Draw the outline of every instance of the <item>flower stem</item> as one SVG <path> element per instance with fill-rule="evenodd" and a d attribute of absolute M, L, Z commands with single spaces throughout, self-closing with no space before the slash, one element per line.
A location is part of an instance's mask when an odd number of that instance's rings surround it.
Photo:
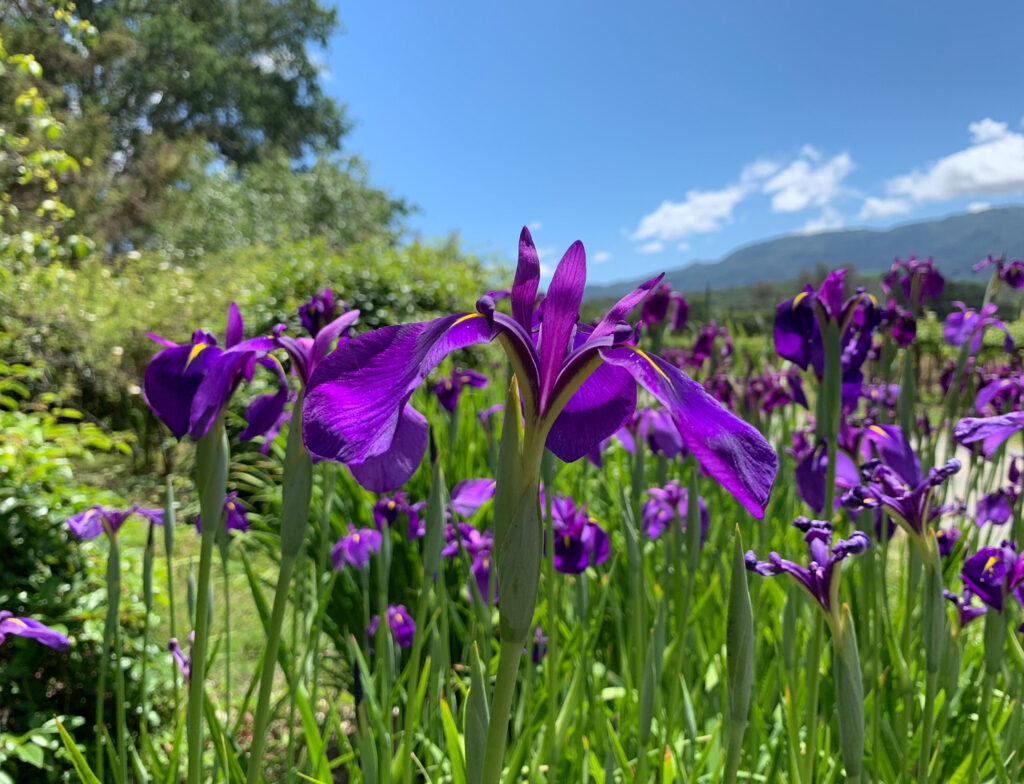
<path fill-rule="evenodd" d="M 199 492 L 201 518 L 208 521 L 201 533 L 201 543 L 195 614 L 195 637 L 193 647 L 187 718 L 188 764 L 188 784 L 199 784 L 202 780 L 203 736 L 203 720 L 207 650 L 210 617 L 209 610 L 211 568 L 218 527 L 217 521 L 221 520 L 225 494 L 228 465 L 228 448 L 222 413 L 215 421 L 208 433 L 198 441 L 196 453 L 196 482 Z"/>
<path fill-rule="evenodd" d="M 283 622 L 296 560 L 301 550 L 308 521 L 312 487 L 312 463 L 302 441 L 302 397 L 295 404 L 287 442 L 283 473 L 283 492 L 281 534 L 281 561 L 261 673 L 257 710 L 253 727 L 253 738 L 246 777 L 247 784 L 256 784 L 260 779 L 270 711 L 271 696 Z"/>
<path fill-rule="evenodd" d="M 503 767 L 507 734 L 519 663 L 525 640 L 512 640 L 502 639 L 500 645 L 498 670 L 492 698 L 483 770 L 482 784 L 500 784 Z"/>
<path fill-rule="evenodd" d="M 823 644 L 823 635 L 824 619 L 821 613 L 815 612 L 810 646 L 807 658 L 807 694 L 805 724 L 807 735 L 804 765 L 805 771 L 801 781 L 814 782 L 814 766 L 815 762 L 818 724 L 818 704 L 820 680 L 821 653 Z"/>

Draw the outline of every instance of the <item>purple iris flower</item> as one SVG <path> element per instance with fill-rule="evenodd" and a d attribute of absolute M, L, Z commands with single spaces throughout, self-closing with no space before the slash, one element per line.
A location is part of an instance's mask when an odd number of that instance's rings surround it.
<path fill-rule="evenodd" d="M 968 624 L 980 616 L 985 614 L 986 610 L 984 606 L 975 606 L 972 601 L 973 595 L 969 589 L 966 589 L 962 598 L 948 589 L 943 589 L 943 596 L 952 603 L 957 609 L 959 620 L 959 625 L 961 629 L 965 628 Z"/>
<path fill-rule="evenodd" d="M 455 525 L 449 523 L 446 527 L 446 544 L 442 551 L 443 557 L 454 557 L 462 548 L 470 558 L 471 577 L 476 581 L 480 596 L 489 604 L 497 601 L 497 581 L 491 581 L 494 568 L 492 553 L 494 544 L 492 531 L 486 530 L 481 532 L 468 523 L 459 523 Z M 472 599 L 473 591 L 469 589 L 468 593 Z"/>
<path fill-rule="evenodd" d="M 1000 547 L 990 547 L 982 548 L 974 555 L 965 561 L 961 576 L 966 586 L 988 606 L 1001 613 L 1006 596 L 1014 595 L 1024 606 L 1024 560 L 1017 553 L 1013 544 L 1004 541 Z"/>
<path fill-rule="evenodd" d="M 1004 378 L 996 377 L 985 377 L 980 381 L 975 403 L 975 410 L 982 414 L 1000 414 L 1021 410 L 1024 399 L 1024 380 L 1018 374 Z"/>
<path fill-rule="evenodd" d="M 805 370 L 810 366 L 820 381 L 824 375 L 825 352 L 821 330 L 827 322 L 835 322 L 839 324 L 842 370 L 842 397 L 844 407 L 855 407 L 863 381 L 862 367 L 871 346 L 872 336 L 881 321 L 881 313 L 874 298 L 863 289 L 858 289 L 854 295 L 844 300 L 844 269 L 830 271 L 816 293 L 809 284 L 805 290 L 792 299 L 777 305 L 774 329 L 774 338 L 777 353 Z"/>
<path fill-rule="evenodd" d="M 144 395 L 149 406 L 179 439 L 187 434 L 196 441 L 206 434 L 227 403 L 242 380 L 251 381 L 258 363 L 278 374 L 279 391 L 256 398 L 245 411 L 248 425 L 239 436 L 244 441 L 266 433 L 279 419 L 288 399 L 288 386 L 280 362 L 268 352 L 276 346 L 274 337 L 265 337 L 243 340 L 243 322 L 237 306 L 233 302 L 229 311 L 224 350 L 219 347 L 213 334 L 200 330 L 194 332 L 190 343 L 179 345 L 155 335 L 147 336 L 166 347 L 150 360 L 144 376 Z"/>
<path fill-rule="evenodd" d="M 951 555 L 955 546 L 957 541 L 962 537 L 962 531 L 956 527 L 952 527 L 947 529 L 940 529 L 936 531 L 936 537 L 939 553 L 942 557 L 947 557 Z"/>
<path fill-rule="evenodd" d="M 887 329 L 893 340 L 899 347 L 907 347 L 913 342 L 917 335 L 916 320 L 913 313 L 900 305 L 894 299 L 889 299 L 880 326 L 883 331 Z"/>
<path fill-rule="evenodd" d="M 673 293 L 672 298 L 675 306 L 670 323 L 670 329 L 677 332 L 682 331 L 687 326 L 690 307 L 686 298 L 680 293 Z"/>
<path fill-rule="evenodd" d="M 534 664 L 540 664 L 544 656 L 546 656 L 548 644 L 548 638 L 543 633 L 542 627 L 537 626 L 534 631 L 532 649 L 532 655 L 531 659 Z M 527 650 L 524 648 L 524 656 Z"/>
<path fill-rule="evenodd" d="M 175 638 L 171 638 L 168 644 L 168 649 L 171 653 L 181 672 L 186 682 L 190 681 L 192 662 L 192 651 L 195 635 L 193 631 L 188 638 L 189 652 L 187 656 L 180 645 L 179 641 Z"/>
<path fill-rule="evenodd" d="M 413 539 L 420 538 L 423 534 L 424 523 L 421 519 L 420 513 L 424 507 L 423 502 L 410 503 L 408 494 L 400 490 L 391 495 L 381 497 L 375 504 L 373 508 L 373 518 L 375 525 L 383 531 L 384 526 L 393 527 L 401 515 L 407 518 L 408 524 L 409 537 Z"/>
<path fill-rule="evenodd" d="M 526 438 L 535 452 L 543 444 L 566 463 L 581 458 L 626 422 L 636 407 L 636 384 L 643 386 L 669 410 L 687 448 L 752 514 L 762 517 L 777 468 L 777 457 L 761 433 L 723 408 L 697 384 L 668 363 L 637 348 L 626 317 L 662 279 L 659 275 L 622 299 L 593 328 L 578 322 L 586 274 L 583 244 L 574 242 L 556 269 L 540 313 L 534 308 L 541 270 L 530 232 L 522 229 L 519 262 L 511 296 L 512 316 L 497 311 L 491 294 L 479 299 L 476 313 L 459 313 L 426 322 L 393 326 L 366 333 L 340 347 L 316 368 L 307 392 L 303 431 L 306 447 L 314 457 L 347 463 L 358 481 L 370 490 L 387 491 L 399 487 L 414 474 L 427 447 L 427 422 L 409 403 L 413 391 L 449 352 L 498 338 L 515 370 L 524 410 Z"/>
<path fill-rule="evenodd" d="M 70 641 L 65 635 L 50 628 L 39 622 L 29 618 L 15 617 L 10 611 L 0 611 L 0 645 L 2 645 L 8 635 L 18 636 L 33 639 L 42 644 L 57 650 L 65 650 L 70 647 Z"/>
<path fill-rule="evenodd" d="M 896 258 L 890 271 L 882 281 L 882 288 L 888 294 L 898 285 L 907 303 L 915 307 L 939 297 L 944 289 L 944 278 L 935 267 L 933 258 L 919 259 L 912 253 L 906 261 Z"/>
<path fill-rule="evenodd" d="M 862 553 L 871 545 L 867 535 L 860 531 L 854 531 L 848 540 L 838 540 L 833 543 L 833 529 L 829 522 L 799 517 L 792 524 L 805 534 L 804 539 L 808 546 L 811 562 L 807 568 L 781 558 L 777 552 L 771 552 L 767 561 L 758 561 L 754 551 L 748 551 L 745 558 L 747 569 L 763 576 L 773 576 L 784 573 L 790 574 L 821 606 L 828 616 L 839 609 L 838 595 L 840 563 L 849 556 Z"/>
<path fill-rule="evenodd" d="M 226 522 L 226 530 L 237 530 L 243 532 L 249 531 L 249 522 L 244 508 L 238 500 L 238 491 L 233 491 L 225 495 L 223 507 L 223 512 Z M 201 517 L 197 515 L 195 523 L 197 532 L 202 533 L 202 524 Z"/>
<path fill-rule="evenodd" d="M 944 340 L 951 346 L 959 347 L 969 342 L 971 354 L 976 354 L 981 350 L 985 329 L 990 327 L 1004 331 L 1004 349 L 1008 353 L 1013 351 L 1014 342 L 1006 325 L 994 316 L 999 306 L 991 302 L 983 306 L 980 312 L 970 309 L 962 302 L 957 301 L 953 303 L 961 312 L 952 312 L 946 318 L 943 331 Z"/>
<path fill-rule="evenodd" d="M 989 523 L 996 525 L 1004 525 L 1012 518 L 1012 506 L 1016 501 L 1016 497 L 1012 489 L 1000 489 L 979 499 L 975 509 L 975 521 L 980 526 Z"/>
<path fill-rule="evenodd" d="M 699 328 L 697 337 L 687 362 L 691 366 L 695 368 L 701 368 L 706 360 L 714 355 L 714 349 L 716 341 L 720 337 L 724 338 L 723 346 L 718 352 L 723 359 L 731 355 L 733 350 L 732 339 L 727 327 L 719 327 L 714 318 L 706 325 Z"/>
<path fill-rule="evenodd" d="M 921 537 L 930 524 L 944 515 L 959 510 L 957 505 L 932 507 L 932 490 L 943 484 L 962 467 L 960 461 L 954 458 L 941 467 L 930 469 L 927 478 L 917 477 L 918 481 L 910 482 L 896 470 L 877 459 L 868 462 L 860 469 L 865 483 L 850 490 L 843 498 L 844 505 L 851 509 L 870 508 L 881 508 L 886 512 L 911 535 Z"/>
<path fill-rule="evenodd" d="M 344 308 L 344 303 L 335 299 L 332 291 L 328 286 L 321 293 L 313 295 L 310 300 L 299 307 L 299 313 L 300 321 L 311 337 L 316 338 L 323 327 L 335 319 L 336 310 Z"/>
<path fill-rule="evenodd" d="M 649 497 L 644 503 L 641 515 L 644 528 L 652 539 L 659 538 L 672 522 L 678 518 L 682 531 L 686 527 L 688 507 L 688 489 L 676 480 L 671 480 L 662 488 L 651 488 L 648 492 Z M 698 497 L 698 505 L 700 517 L 700 541 L 703 546 L 709 526 L 709 513 L 706 502 L 702 497 Z"/>
<path fill-rule="evenodd" d="M 975 264 L 972 269 L 975 273 L 992 266 L 997 266 L 996 273 L 1002 282 L 1011 287 L 1018 290 L 1024 287 L 1024 263 L 1019 259 L 1013 259 L 1007 262 L 1005 255 L 998 258 L 991 254 L 987 258 Z"/>
<path fill-rule="evenodd" d="M 648 409 L 647 414 L 647 440 L 648 446 L 653 454 L 660 454 L 669 459 L 686 454 L 686 449 L 678 429 L 668 411 Z"/>
<path fill-rule="evenodd" d="M 416 630 L 415 623 L 404 605 L 389 605 L 386 611 L 387 619 L 393 635 L 398 645 L 403 648 L 411 648 Z M 372 641 L 379 627 L 379 615 L 374 615 L 367 630 L 367 637 Z"/>
<path fill-rule="evenodd" d="M 434 387 L 434 392 L 442 406 L 449 412 L 454 412 L 457 408 L 459 398 L 464 387 L 471 387 L 482 388 L 487 386 L 488 378 L 482 374 L 475 371 L 455 367 L 451 378 L 443 377 Z"/>
<path fill-rule="evenodd" d="M 964 418 L 957 423 L 954 429 L 954 437 L 959 443 L 967 445 L 981 442 L 981 450 L 986 458 L 991 458 L 1001 445 L 1013 435 L 1024 428 L 1024 412 L 1019 411 L 998 416 L 983 418 Z"/>
<path fill-rule="evenodd" d="M 828 451 L 826 442 L 819 442 L 816 447 L 810 448 L 806 446 L 798 452 L 796 433 L 794 433 L 793 457 L 798 461 L 795 471 L 796 486 L 801 499 L 817 514 L 825 513 L 826 489 L 828 474 Z M 843 450 L 837 450 L 836 455 L 835 489 L 833 493 L 835 508 L 838 508 L 842 494 L 859 483 L 859 474 L 855 463 Z"/>
<path fill-rule="evenodd" d="M 316 367 L 330 351 L 336 337 L 340 342 L 348 340 L 349 330 L 360 315 L 360 310 L 350 310 L 332 321 L 319 326 L 314 337 L 302 337 L 294 338 L 283 334 L 285 327 L 281 324 L 274 332 L 274 338 L 277 346 L 284 348 L 290 357 L 292 370 L 299 380 L 303 388 L 307 385 L 312 374 Z"/>
<path fill-rule="evenodd" d="M 608 535 L 605 531 L 587 511 L 587 505 L 578 508 L 570 497 L 554 495 L 552 499 L 551 511 L 554 540 L 554 567 L 562 573 L 575 574 L 582 573 L 589 566 L 596 566 L 607 560 L 610 550 Z"/>
<path fill-rule="evenodd" d="M 670 283 L 662 283 L 654 289 L 641 306 L 640 324 L 645 327 L 649 327 L 663 323 L 667 317 L 672 295 Z"/>
<path fill-rule="evenodd" d="M 163 525 L 163 509 L 142 508 L 136 504 L 125 510 L 108 509 L 97 505 L 68 518 L 67 522 L 73 533 L 80 539 L 95 539 L 107 531 L 112 534 L 116 534 L 129 517 L 136 514 L 147 519 L 152 523 L 158 525 Z"/>
<path fill-rule="evenodd" d="M 379 530 L 372 528 L 356 528 L 337 542 L 332 551 L 332 562 L 336 570 L 342 570 L 346 563 L 362 570 L 368 566 L 371 554 L 379 552 L 381 545 L 382 534 Z"/>

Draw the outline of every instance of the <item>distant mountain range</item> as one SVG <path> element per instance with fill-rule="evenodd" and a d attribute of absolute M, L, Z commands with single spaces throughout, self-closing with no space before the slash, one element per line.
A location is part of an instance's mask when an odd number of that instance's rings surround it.
<path fill-rule="evenodd" d="M 864 273 L 888 271 L 896 255 L 904 259 L 913 251 L 920 257 L 933 256 L 942 274 L 953 279 L 970 279 L 972 265 L 990 253 L 1024 256 L 1024 206 L 1009 206 L 935 220 L 902 225 L 886 230 L 854 229 L 812 234 L 789 235 L 741 247 L 719 261 L 695 262 L 666 272 L 666 278 L 676 291 L 691 292 L 744 286 L 759 282 L 795 280 L 803 270 L 814 270 L 820 262 L 831 267 L 851 265 Z M 618 298 L 646 279 L 637 279 L 587 287 L 585 296 L 589 299 Z"/>

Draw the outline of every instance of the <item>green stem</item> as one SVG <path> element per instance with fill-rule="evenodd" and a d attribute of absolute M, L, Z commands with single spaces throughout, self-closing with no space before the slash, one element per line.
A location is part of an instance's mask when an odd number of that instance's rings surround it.
<path fill-rule="evenodd" d="M 525 639 L 523 640 L 502 640 L 500 646 L 498 670 L 490 710 L 490 716 L 484 760 L 482 784 L 500 784 L 510 715 L 516 683 L 518 668 Z"/>
<path fill-rule="evenodd" d="M 818 704 L 820 681 L 820 663 L 823 644 L 823 635 L 824 619 L 821 613 L 814 612 L 813 632 L 807 658 L 807 696 L 805 711 L 805 726 L 807 734 L 805 759 L 804 761 L 805 773 L 801 779 L 806 782 L 815 782 L 814 773 L 818 724 Z"/>
<path fill-rule="evenodd" d="M 277 661 L 282 627 L 295 564 L 302 547 L 308 522 L 312 488 L 312 463 L 302 441 L 302 396 L 294 406 L 287 443 L 282 482 L 283 490 L 281 533 L 281 561 L 261 673 L 259 694 L 246 780 L 248 784 L 255 784 L 260 780 L 270 712 L 274 672 Z"/>
<path fill-rule="evenodd" d="M 200 497 L 200 511 L 202 518 L 208 521 L 201 533 L 200 563 L 197 584 L 195 636 L 193 648 L 187 717 L 188 765 L 188 784 L 200 784 L 202 779 L 203 739 L 203 717 L 205 698 L 205 684 L 210 617 L 209 613 L 213 552 L 224 503 L 228 465 L 228 449 L 222 413 L 217 418 L 206 435 L 198 441 L 196 453 L 196 482 Z"/>

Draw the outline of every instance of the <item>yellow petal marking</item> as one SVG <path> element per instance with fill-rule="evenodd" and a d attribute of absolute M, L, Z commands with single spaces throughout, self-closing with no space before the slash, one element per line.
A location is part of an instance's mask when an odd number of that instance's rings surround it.
<path fill-rule="evenodd" d="M 404 623 L 404 619 L 401 613 L 396 613 L 394 617 L 395 621 L 395 623 L 400 625 Z"/>
<path fill-rule="evenodd" d="M 28 625 L 20 618 L 12 617 L 5 619 L 8 623 L 11 623 L 22 627 L 27 628 Z"/>
<path fill-rule="evenodd" d="M 798 294 L 793 300 L 792 307 L 794 310 L 798 306 L 803 299 L 808 296 L 808 292 L 804 291 Z"/>
<path fill-rule="evenodd" d="M 884 430 L 883 428 L 877 425 L 873 425 L 868 428 L 875 433 L 887 439 L 891 438 Z"/>
<path fill-rule="evenodd" d="M 665 373 L 652 359 L 646 352 L 639 348 L 631 345 L 627 346 L 638 354 L 650 364 L 655 371 L 671 384 L 671 381 Z"/>
<path fill-rule="evenodd" d="M 450 329 L 455 327 L 462 323 L 467 321 L 473 318 L 483 318 L 483 314 L 477 313 L 472 313 L 464 315 L 451 325 Z"/>
<path fill-rule="evenodd" d="M 998 556 L 991 556 L 986 563 L 983 571 L 987 573 L 988 572 L 992 571 L 993 567 L 999 560 Z"/>
<path fill-rule="evenodd" d="M 353 533 L 352 538 L 354 543 L 359 543 L 360 541 L 360 535 L 357 533 Z"/>
<path fill-rule="evenodd" d="M 194 344 L 188 357 L 185 367 L 186 370 L 197 356 L 210 345 L 204 342 Z"/>

